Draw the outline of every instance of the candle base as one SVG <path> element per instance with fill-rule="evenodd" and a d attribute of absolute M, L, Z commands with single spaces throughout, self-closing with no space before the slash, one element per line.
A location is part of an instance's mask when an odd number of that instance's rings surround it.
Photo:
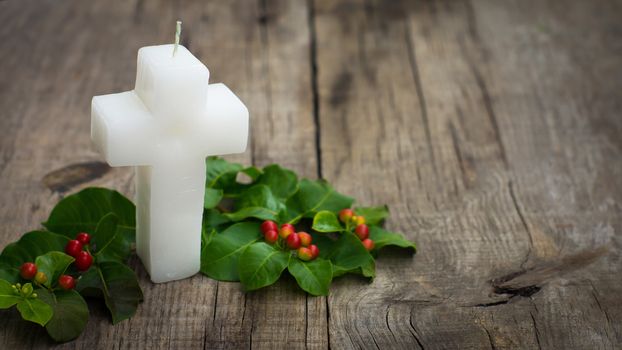
<path fill-rule="evenodd" d="M 187 278 L 200 271 L 201 232 L 205 183 L 205 163 L 203 159 L 169 160 L 164 164 L 136 167 L 137 221 L 136 245 L 138 255 L 154 283 L 160 283 Z"/>

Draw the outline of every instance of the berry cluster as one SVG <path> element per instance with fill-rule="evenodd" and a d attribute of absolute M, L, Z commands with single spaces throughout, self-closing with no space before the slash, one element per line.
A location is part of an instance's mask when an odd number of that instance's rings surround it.
<path fill-rule="evenodd" d="M 70 240 L 65 247 L 65 253 L 71 256 L 75 259 L 74 264 L 77 270 L 84 272 L 88 270 L 92 264 L 93 258 L 87 250 L 82 250 L 90 243 L 90 235 L 86 233 L 79 233 L 74 240 Z M 25 262 L 20 268 L 20 274 L 23 279 L 29 280 L 33 280 L 40 285 L 45 284 L 48 280 L 48 276 L 42 271 L 38 271 L 37 265 L 31 262 Z M 70 290 L 76 287 L 76 279 L 70 275 L 61 275 L 58 280 L 58 285 L 65 290 Z"/>
<path fill-rule="evenodd" d="M 267 220 L 261 224 L 261 230 L 267 243 L 285 247 L 291 250 L 296 250 L 298 258 L 304 261 L 310 261 L 315 259 L 319 254 L 319 249 L 316 245 L 312 244 L 312 239 L 311 235 L 305 232 L 296 232 L 294 226 L 288 223 L 283 224 L 279 227 L 274 221 Z"/>
<path fill-rule="evenodd" d="M 364 217 L 360 215 L 357 216 L 352 209 L 347 208 L 340 211 L 339 216 L 340 221 L 346 224 L 347 231 L 354 227 L 354 232 L 362 242 L 363 246 L 370 252 L 374 247 L 374 241 L 369 238 L 369 229 L 367 225 Z"/>
<path fill-rule="evenodd" d="M 65 247 L 65 253 L 73 257 L 75 260 L 74 264 L 78 270 L 83 272 L 88 270 L 92 264 L 93 258 L 88 250 L 83 250 L 89 243 L 91 238 L 89 234 L 85 233 L 79 233 L 74 240 L 70 240 Z"/>

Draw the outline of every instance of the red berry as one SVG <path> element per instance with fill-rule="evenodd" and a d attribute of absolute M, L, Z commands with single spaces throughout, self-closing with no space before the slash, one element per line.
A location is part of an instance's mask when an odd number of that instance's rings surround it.
<path fill-rule="evenodd" d="M 81 271 L 85 271 L 89 269 L 89 268 L 92 264 L 93 260 L 93 258 L 89 253 L 85 251 L 81 251 L 75 258 L 75 264 L 77 269 Z"/>
<path fill-rule="evenodd" d="M 76 283 L 75 279 L 71 276 L 67 275 L 61 275 L 59 278 L 58 283 L 61 288 L 65 290 L 70 290 L 74 288 L 76 284 Z"/>
<path fill-rule="evenodd" d="M 280 237 L 285 239 L 286 238 L 293 233 L 295 233 L 295 231 L 292 225 L 288 224 L 283 224 L 280 229 L 279 232 Z"/>
<path fill-rule="evenodd" d="M 30 280 L 34 278 L 37 272 L 37 268 L 35 264 L 31 262 L 27 262 L 22 265 L 20 269 L 20 273 L 21 277 L 25 279 Z"/>
<path fill-rule="evenodd" d="M 309 261 L 313 259 L 313 255 L 310 249 L 305 247 L 302 247 L 297 250 L 297 255 L 299 258 L 300 259 L 304 261 Z"/>
<path fill-rule="evenodd" d="M 261 228 L 262 233 L 264 233 L 264 234 L 269 231 L 278 231 L 278 226 L 275 222 L 268 220 L 267 220 L 262 223 Z"/>
<path fill-rule="evenodd" d="M 77 240 L 70 240 L 67 244 L 65 248 L 65 252 L 69 255 L 75 258 L 79 255 L 78 254 L 82 251 L 83 246 L 81 242 Z"/>
<path fill-rule="evenodd" d="M 293 250 L 296 249 L 300 248 L 301 244 L 301 241 L 299 235 L 295 233 L 293 233 L 286 237 L 286 243 L 289 248 Z"/>
<path fill-rule="evenodd" d="M 348 209 L 342 209 L 339 213 L 339 218 L 343 223 L 347 223 L 354 214 L 354 213 L 351 209 L 347 208 Z"/>
<path fill-rule="evenodd" d="M 76 240 L 78 241 L 82 244 L 85 245 L 89 244 L 91 237 L 88 233 L 81 232 L 83 233 L 77 233 Z"/>
<path fill-rule="evenodd" d="M 312 239 L 311 235 L 305 232 L 299 232 L 297 233 L 300 239 L 301 244 L 303 247 L 307 247 L 311 244 L 312 240 Z"/>
<path fill-rule="evenodd" d="M 273 230 L 270 230 L 264 233 L 264 238 L 266 242 L 270 244 L 274 244 L 278 239 L 279 236 L 278 235 L 277 231 Z"/>
<path fill-rule="evenodd" d="M 359 238 L 362 241 L 368 238 L 369 236 L 369 229 L 367 225 L 363 224 L 356 226 L 355 232 L 356 234 Z"/>
<path fill-rule="evenodd" d="M 309 246 L 309 250 L 311 251 L 312 255 L 312 259 L 314 259 L 318 257 L 320 252 L 318 247 L 317 246 L 312 244 L 312 245 Z"/>
<path fill-rule="evenodd" d="M 48 279 L 46 274 L 40 271 L 36 273 L 34 279 L 37 283 L 42 284 L 46 283 Z"/>
<path fill-rule="evenodd" d="M 370 239 L 366 239 L 362 241 L 362 243 L 366 249 L 367 251 L 371 251 L 374 247 L 374 241 Z"/>

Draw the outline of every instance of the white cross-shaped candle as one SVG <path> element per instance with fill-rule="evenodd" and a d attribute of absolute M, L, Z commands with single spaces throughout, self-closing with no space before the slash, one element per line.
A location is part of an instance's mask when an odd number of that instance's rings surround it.
<path fill-rule="evenodd" d="M 205 158 L 209 155 L 219 155 L 245 152 L 248 134 L 248 109 L 224 84 L 208 84 L 209 70 L 183 46 L 172 45 L 142 47 L 138 52 L 137 75 L 135 89 L 131 91 L 92 97 L 91 138 L 110 166 L 136 166 L 137 231 L 136 240 L 137 251 L 153 282 L 164 282 L 190 277 L 200 270 L 201 231 L 206 174 Z"/>

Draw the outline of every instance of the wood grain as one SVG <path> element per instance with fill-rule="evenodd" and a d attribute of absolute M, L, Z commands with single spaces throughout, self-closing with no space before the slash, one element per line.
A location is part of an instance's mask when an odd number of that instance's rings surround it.
<path fill-rule="evenodd" d="M 378 277 L 370 286 L 355 278 L 337 282 L 329 299 L 331 345 L 336 348 L 378 347 L 383 348 L 613 348 L 620 346 L 620 321 L 610 322 L 615 304 L 602 305 L 603 294 L 619 295 L 621 286 L 613 276 L 619 272 L 619 161 L 611 157 L 620 150 L 610 142 L 613 130 L 620 130 L 620 121 L 611 121 L 619 111 L 619 94 L 621 66 L 613 63 L 619 50 L 608 45 L 618 27 L 619 15 L 612 12 L 619 2 L 574 3 L 568 10 L 559 2 L 432 1 L 428 2 L 317 1 L 317 26 L 322 166 L 324 176 L 366 203 L 390 203 L 393 215 L 388 227 L 401 231 L 419 243 L 419 253 L 415 259 L 392 255 L 378 259 Z M 567 274 L 538 268 L 563 261 L 566 256 L 605 245 L 614 248 L 595 262 Z M 494 280 L 510 274 L 533 278 L 519 287 L 523 295 L 506 293 L 517 289 L 494 289 Z M 595 133 L 588 119 L 609 120 L 610 136 Z M 589 27 L 590 39 L 579 39 Z M 594 11 L 605 14 L 596 19 Z"/>
<path fill-rule="evenodd" d="M 273 0 L 212 2 L 192 1 L 129 1 L 26 0 L 0 2 L 0 240 L 1 247 L 39 226 L 59 198 L 87 186 L 106 186 L 133 196 L 133 171 L 128 168 L 105 169 L 89 141 L 89 107 L 91 96 L 132 89 L 134 83 L 136 51 L 142 46 L 172 41 L 174 20 L 184 20 L 183 43 L 210 68 L 212 82 L 225 82 L 251 110 L 251 140 L 248 152 L 228 159 L 260 166 L 277 162 L 311 178 L 324 177 L 365 205 L 388 203 L 392 214 L 387 226 L 416 241 L 420 250 L 415 257 L 397 250 L 380 253 L 374 282 L 349 275 L 335 280 L 329 297 L 308 297 L 287 277 L 267 289 L 245 294 L 237 283 L 218 282 L 201 276 L 170 284 L 151 284 L 139 260 L 133 261 L 146 297 L 135 318 L 112 327 L 103 304 L 90 301 L 91 317 L 83 336 L 59 348 L 259 348 L 330 348 L 341 349 L 486 348 L 613 349 L 622 347 L 621 260 L 622 204 L 622 103 L 622 2 L 614 0 L 578 1 L 530 0 L 491 1 Z M 14 311 L 0 311 L 0 349 L 45 348 L 53 345 L 41 328 L 22 322 Z"/>

